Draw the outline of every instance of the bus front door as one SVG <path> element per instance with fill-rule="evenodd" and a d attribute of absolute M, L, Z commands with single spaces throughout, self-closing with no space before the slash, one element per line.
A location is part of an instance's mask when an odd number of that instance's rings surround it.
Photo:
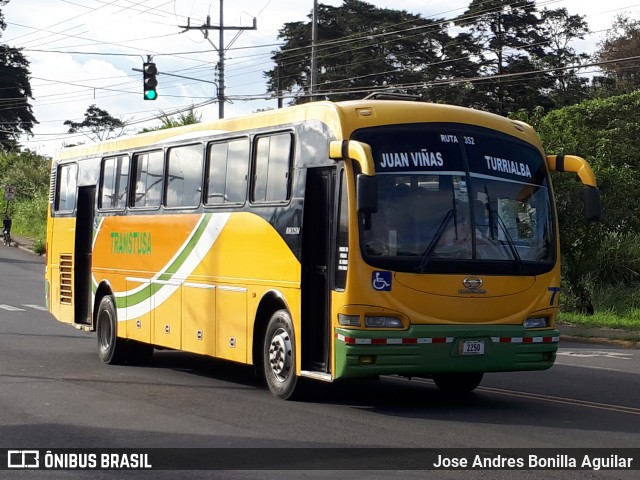
<path fill-rule="evenodd" d="M 96 186 L 84 186 L 78 188 L 78 194 L 74 262 L 74 324 L 91 325 L 91 278 L 92 256 L 92 243 Z"/>
<path fill-rule="evenodd" d="M 335 178 L 336 174 L 335 168 L 309 168 L 307 172 L 303 219 L 302 254 L 302 325 L 301 340 L 302 352 L 301 357 L 303 370 L 329 373 L 330 368 L 329 355 L 330 344 L 329 337 L 330 332 L 329 319 L 330 306 L 329 283 L 329 272 L 334 219 Z"/>

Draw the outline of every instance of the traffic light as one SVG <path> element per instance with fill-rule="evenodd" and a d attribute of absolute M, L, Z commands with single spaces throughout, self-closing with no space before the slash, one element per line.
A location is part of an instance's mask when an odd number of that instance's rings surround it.
<path fill-rule="evenodd" d="M 156 76 L 158 72 L 156 65 L 152 62 L 145 62 L 143 65 L 143 80 L 144 96 L 144 100 L 156 100 L 158 95 L 156 89 L 158 82 Z"/>

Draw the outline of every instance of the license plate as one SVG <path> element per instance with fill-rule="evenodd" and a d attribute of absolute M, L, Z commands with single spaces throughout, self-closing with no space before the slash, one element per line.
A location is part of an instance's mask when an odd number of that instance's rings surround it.
<path fill-rule="evenodd" d="M 484 355 L 484 341 L 476 340 L 469 340 L 460 342 L 460 355 Z"/>

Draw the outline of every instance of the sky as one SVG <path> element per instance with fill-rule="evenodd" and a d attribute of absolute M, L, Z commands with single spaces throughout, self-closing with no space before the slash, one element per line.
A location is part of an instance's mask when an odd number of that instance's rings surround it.
<path fill-rule="evenodd" d="M 34 99 L 30 101 L 38 123 L 31 136 L 20 139 L 23 146 L 43 155 L 50 155 L 65 145 L 90 141 L 80 134 L 68 134 L 64 120 L 82 121 L 88 107 L 94 104 L 127 123 L 127 133 L 135 133 L 145 127 L 159 126 L 161 122 L 156 118 L 162 113 L 170 114 L 194 105 L 204 121 L 218 119 L 215 66 L 218 60 L 219 32 L 212 29 L 206 39 L 203 30 L 183 28 L 203 26 L 208 15 L 212 26 L 220 25 L 220 0 L 11 0 L 2 9 L 7 26 L 0 39 L 0 43 L 22 49 L 30 63 L 31 83 Z M 233 99 L 225 105 L 225 117 L 243 115 L 262 109 L 277 107 L 277 100 L 268 97 L 264 72 L 272 68 L 271 53 L 278 48 L 278 31 L 288 22 L 307 21 L 313 7 L 313 0 L 225 0 L 223 6 L 225 27 L 252 27 L 255 17 L 257 30 L 225 30 L 225 95 Z M 640 18 L 640 0 L 537 0 L 538 8 L 566 8 L 570 14 L 584 15 L 593 33 L 574 45 L 577 51 L 592 53 L 617 14 L 625 13 L 634 18 Z M 464 12 L 471 0 L 403 0 L 400 7 L 394 0 L 367 0 L 374 6 L 399 9 L 428 18 L 452 18 Z M 144 101 L 142 94 L 142 73 L 132 70 L 140 68 L 150 54 L 160 71 L 157 101 Z M 322 4 L 340 6 L 342 0 L 318 0 Z"/>

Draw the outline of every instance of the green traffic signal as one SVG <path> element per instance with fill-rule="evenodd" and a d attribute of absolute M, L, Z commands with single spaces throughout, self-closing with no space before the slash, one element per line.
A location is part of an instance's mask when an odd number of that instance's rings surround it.
<path fill-rule="evenodd" d="M 147 100 L 155 100 L 157 97 L 157 91 L 152 89 L 148 90 L 145 90 L 144 95 L 144 99 Z"/>
<path fill-rule="evenodd" d="M 145 62 L 143 65 L 143 74 L 144 100 L 156 100 L 158 95 L 156 89 L 158 82 L 156 76 L 158 72 L 156 65 L 152 62 Z"/>

